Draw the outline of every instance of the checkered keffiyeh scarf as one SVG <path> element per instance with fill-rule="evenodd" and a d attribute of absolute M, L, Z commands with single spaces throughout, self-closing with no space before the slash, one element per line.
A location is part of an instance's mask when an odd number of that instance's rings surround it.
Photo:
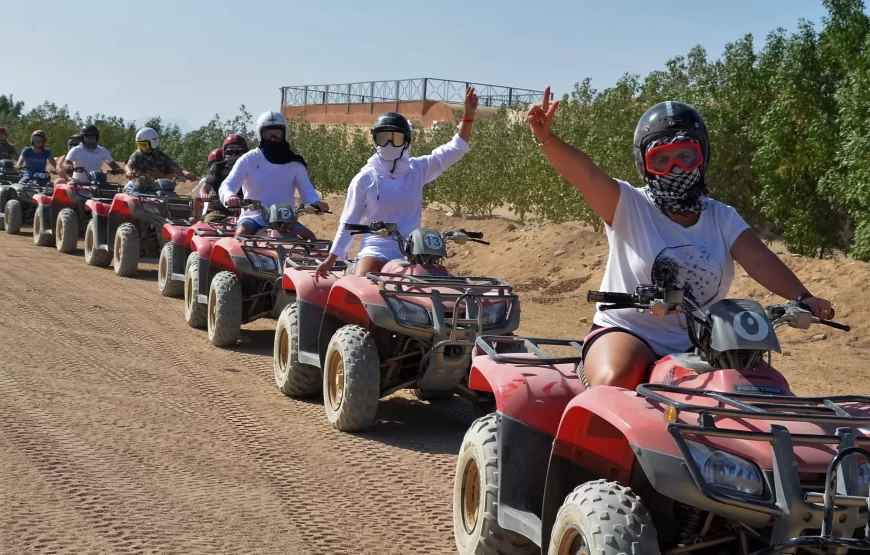
<path fill-rule="evenodd" d="M 670 174 L 665 176 L 645 175 L 644 180 L 656 207 L 666 214 L 674 212 L 700 212 L 707 208 L 702 198 L 710 192 L 702 179 L 701 167 L 686 174 L 679 166 L 674 166 Z M 662 138 L 652 142 L 647 148 L 647 152 L 652 149 L 663 145 L 687 142 L 696 143 L 699 142 L 684 133 L 680 133 L 675 136 Z"/>

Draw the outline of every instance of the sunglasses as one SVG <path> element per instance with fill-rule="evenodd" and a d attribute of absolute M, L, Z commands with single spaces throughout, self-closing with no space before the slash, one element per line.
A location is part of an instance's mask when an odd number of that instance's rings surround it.
<path fill-rule="evenodd" d="M 696 143 L 677 143 L 663 145 L 650 149 L 645 156 L 646 169 L 651 174 L 659 176 L 669 175 L 675 166 L 679 167 L 683 172 L 691 172 L 703 165 L 703 153 L 700 145 Z"/>
<path fill-rule="evenodd" d="M 150 141 L 137 141 L 136 144 L 138 150 L 141 151 L 146 151 L 150 149 Z"/>
<path fill-rule="evenodd" d="M 396 131 L 384 131 L 375 133 L 374 140 L 376 145 L 382 147 L 386 146 L 390 141 L 395 146 L 402 146 L 406 143 L 406 138 L 404 133 Z"/>

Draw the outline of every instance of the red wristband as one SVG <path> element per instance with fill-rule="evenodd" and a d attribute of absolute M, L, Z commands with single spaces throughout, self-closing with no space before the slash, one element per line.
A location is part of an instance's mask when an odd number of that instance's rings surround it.
<path fill-rule="evenodd" d="M 470 119 L 462 117 L 462 122 L 468 122 L 470 123 L 474 121 L 474 119 Z"/>

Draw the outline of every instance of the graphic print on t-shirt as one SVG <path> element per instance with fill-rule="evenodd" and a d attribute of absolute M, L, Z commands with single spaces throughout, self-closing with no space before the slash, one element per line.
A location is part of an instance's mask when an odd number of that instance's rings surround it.
<path fill-rule="evenodd" d="M 680 245 L 682 246 L 666 247 L 657 255 L 651 271 L 652 282 L 656 285 L 669 290 L 682 289 L 685 296 L 691 299 L 702 308 L 715 298 L 720 288 L 722 277 L 722 270 L 720 265 L 714 263 L 706 249 L 692 245 Z"/>

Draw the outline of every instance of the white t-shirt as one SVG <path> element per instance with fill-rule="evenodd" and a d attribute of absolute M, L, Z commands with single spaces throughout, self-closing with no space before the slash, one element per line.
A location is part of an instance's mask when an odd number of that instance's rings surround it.
<path fill-rule="evenodd" d="M 612 226 L 605 226 L 610 246 L 609 256 L 600 290 L 608 292 L 633 293 L 638 285 L 654 284 L 665 288 L 682 289 L 704 308 L 725 297 L 728 293 L 734 277 L 734 263 L 730 250 L 737 238 L 749 227 L 734 208 L 712 199 L 703 199 L 706 207 L 696 224 L 687 228 L 671 220 L 654 205 L 647 189 L 637 189 L 619 180 L 620 194 Z M 692 347 L 686 330 L 680 327 L 680 317 L 671 314 L 661 321 L 651 313 L 640 313 L 633 309 L 597 311 L 593 321 L 597 325 L 623 327 L 642 336 L 659 355 L 690 351 Z"/>
<path fill-rule="evenodd" d="M 256 148 L 242 155 L 233 166 L 232 170 L 219 188 L 219 195 L 222 203 L 226 206 L 227 199 L 242 189 L 245 199 L 259 200 L 266 209 L 275 204 L 294 204 L 295 193 L 298 192 L 303 203 L 309 204 L 321 201 L 308 176 L 306 167 L 297 161 L 284 164 L 273 164 L 268 162 L 260 149 Z M 246 210 L 241 213 L 240 217 L 257 217 L 261 212 Z"/>
<path fill-rule="evenodd" d="M 85 172 L 74 172 L 72 178 L 72 182 L 77 183 L 87 183 L 88 179 L 87 172 L 98 171 L 102 171 L 102 162 L 110 163 L 114 160 L 107 149 L 99 145 L 92 151 L 87 149 L 82 145 L 77 145 L 68 152 L 65 160 L 71 162 L 74 168 L 84 167 Z"/>

